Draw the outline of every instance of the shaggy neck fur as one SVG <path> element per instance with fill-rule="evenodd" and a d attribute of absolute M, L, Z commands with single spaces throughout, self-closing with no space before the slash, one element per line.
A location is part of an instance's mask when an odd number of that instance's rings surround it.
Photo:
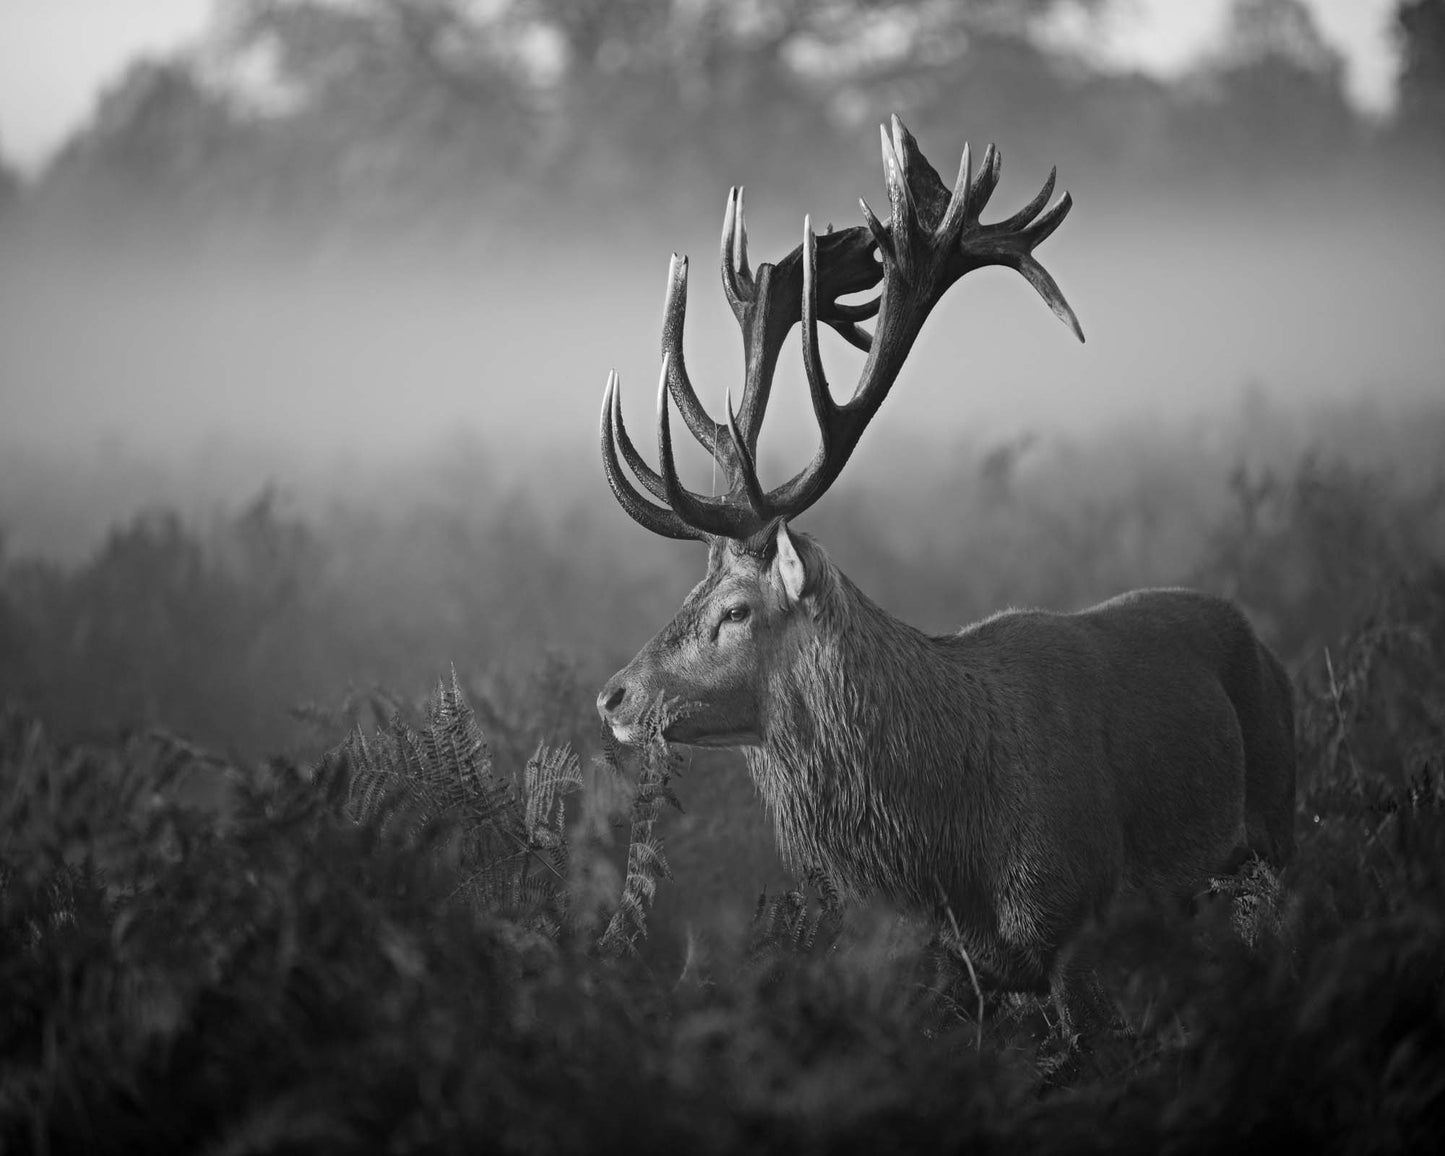
<path fill-rule="evenodd" d="M 798 612 L 812 615 L 790 666 L 775 673 L 765 692 L 763 743 L 744 753 L 776 826 L 780 850 L 795 870 L 820 867 L 853 893 L 878 892 L 916 908 L 937 912 L 945 898 L 957 915 L 992 922 L 985 868 L 993 842 L 1007 835 L 1007 817 L 998 815 L 992 709 L 987 685 L 961 637 L 932 638 L 890 616 L 866 597 L 818 551 L 819 570 L 810 569 L 811 591 Z"/>

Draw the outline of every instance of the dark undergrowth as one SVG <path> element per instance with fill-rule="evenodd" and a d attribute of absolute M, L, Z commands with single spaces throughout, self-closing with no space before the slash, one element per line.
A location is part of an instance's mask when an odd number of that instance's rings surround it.
<path fill-rule="evenodd" d="M 1297 860 L 1279 876 L 1256 864 L 1216 884 L 1193 910 L 1122 903 L 1097 937 L 1121 1028 L 1071 1048 L 1043 1003 L 982 988 L 945 937 L 880 910 L 841 905 L 826 878 L 763 895 L 750 922 L 710 921 L 695 899 L 685 959 L 650 950 L 648 934 L 690 831 L 672 811 L 698 770 L 658 741 L 629 756 L 575 730 L 592 676 L 556 658 L 525 674 L 445 679 L 424 703 L 369 692 L 301 711 L 315 750 L 268 760 L 212 752 L 153 722 L 101 736 L 67 727 L 33 705 L 6 708 L 0 726 L 0 1147 L 13 1152 L 647 1151 L 1211 1151 L 1303 1145 L 1326 1151 L 1429 1151 L 1445 1131 L 1445 572 L 1423 527 L 1434 515 L 1374 501 L 1361 479 L 1312 466 L 1290 479 L 1239 484 L 1242 508 L 1207 537 L 1198 567 L 1231 574 L 1246 605 L 1287 625 L 1298 692 L 1301 771 Z M 1290 616 L 1292 582 L 1325 562 L 1339 567 L 1310 590 L 1310 618 Z M 238 581 L 228 596 L 242 600 L 278 587 Z M 36 621 L 15 614 L 7 628 L 22 636 Z"/>

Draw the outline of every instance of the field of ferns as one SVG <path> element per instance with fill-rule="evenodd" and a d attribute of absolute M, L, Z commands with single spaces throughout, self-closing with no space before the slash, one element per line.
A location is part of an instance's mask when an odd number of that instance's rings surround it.
<path fill-rule="evenodd" d="M 1187 584 L 1236 597 L 1295 677 L 1300 755 L 1296 861 L 1279 876 L 1258 867 L 1215 882 L 1191 909 L 1123 904 L 1098 928 L 1119 1030 L 1076 1045 L 1060 1038 L 1046 1003 L 980 987 L 945 938 L 884 908 L 840 904 L 828 880 L 787 877 L 740 759 L 652 746 L 623 752 L 602 741 L 592 703 L 598 685 L 665 621 L 702 567 L 701 551 L 651 541 L 613 509 L 543 518 L 520 496 L 418 498 L 406 515 L 298 510 L 272 491 L 206 520 L 140 511 L 73 563 L 0 555 L 0 1152 L 951 1151 L 1421 1150 L 1445 1133 L 1445 499 L 1445 408 L 1423 403 L 1405 414 L 1343 407 L 1301 433 L 1278 414 L 1273 435 L 1241 413 L 1209 449 L 1177 432 L 1080 445 L 1008 443 L 940 458 L 923 493 L 949 495 L 937 509 L 910 511 L 907 496 L 845 490 L 802 520 L 865 591 L 902 618 L 940 632 L 1010 604 L 1072 609 L 1136 585 Z"/>

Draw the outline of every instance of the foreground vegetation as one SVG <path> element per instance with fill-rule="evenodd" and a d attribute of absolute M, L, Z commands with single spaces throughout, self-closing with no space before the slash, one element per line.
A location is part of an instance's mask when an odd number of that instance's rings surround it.
<path fill-rule="evenodd" d="M 1301 753 L 1298 860 L 1280 876 L 1250 868 L 1199 899 L 1196 912 L 1123 904 L 1099 935 L 1127 1031 L 1070 1049 L 1039 1002 L 980 991 L 949 944 L 885 911 L 839 907 L 826 879 L 763 895 L 750 922 L 717 917 L 712 901 L 725 890 L 749 906 L 769 868 L 747 855 L 703 885 L 687 860 L 726 860 L 742 844 L 722 826 L 757 826 L 725 766 L 687 762 L 657 742 L 630 763 L 582 724 L 596 672 L 565 655 L 515 670 L 448 675 L 423 703 L 365 690 L 295 712 L 279 758 L 247 753 L 237 724 L 271 726 L 271 695 L 324 699 L 328 665 L 368 651 L 376 618 L 348 630 L 306 575 L 325 543 L 261 503 L 209 541 L 164 518 L 136 522 L 77 570 L 12 562 L 0 587 L 6 708 L 0 727 L 0 1150 L 467 1151 L 816 1151 L 985 1146 L 1078 1152 L 1309 1145 L 1319 1150 L 1420 1150 L 1445 1130 L 1445 569 L 1437 489 L 1316 455 L 1282 472 L 1236 474 L 1225 502 L 1184 527 L 1149 520 L 1146 488 L 1111 499 L 1037 489 L 993 459 L 990 494 L 971 515 L 975 568 L 961 567 L 968 600 L 1011 581 L 1041 601 L 1084 600 L 1121 578 L 1187 580 L 1241 597 L 1296 673 Z M 544 544 L 517 531 L 503 555 L 525 575 L 548 574 Z M 937 580 L 893 557 L 898 572 L 917 577 L 923 619 Z M 1091 521 L 1049 519 L 1067 499 L 1092 507 Z M 846 523 L 820 531 L 847 550 Z"/>

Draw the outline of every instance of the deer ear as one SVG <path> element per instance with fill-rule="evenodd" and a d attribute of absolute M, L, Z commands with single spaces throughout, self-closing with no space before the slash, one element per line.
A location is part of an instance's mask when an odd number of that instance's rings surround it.
<path fill-rule="evenodd" d="M 797 603 L 802 597 L 807 587 L 807 573 L 801 556 L 787 526 L 786 521 L 779 521 L 776 537 L 776 567 L 789 603 Z"/>

